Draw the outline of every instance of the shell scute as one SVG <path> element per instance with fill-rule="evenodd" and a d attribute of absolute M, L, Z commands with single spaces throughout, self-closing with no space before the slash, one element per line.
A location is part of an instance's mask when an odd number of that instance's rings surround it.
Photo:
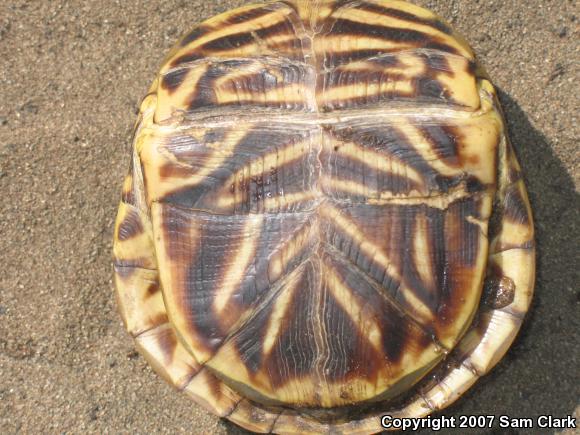
<path fill-rule="evenodd" d="M 168 57 L 142 109 L 136 131 L 131 172 L 126 181 L 115 233 L 116 290 L 125 324 L 156 371 L 208 409 L 254 431 L 282 433 L 370 433 L 380 430 L 378 417 L 388 409 L 393 415 L 419 417 L 449 405 L 502 357 L 519 329 L 533 292 L 534 256 L 532 216 L 518 163 L 507 139 L 495 92 L 467 44 L 434 14 L 403 1 L 295 1 L 247 6 L 207 21 L 185 36 Z"/>

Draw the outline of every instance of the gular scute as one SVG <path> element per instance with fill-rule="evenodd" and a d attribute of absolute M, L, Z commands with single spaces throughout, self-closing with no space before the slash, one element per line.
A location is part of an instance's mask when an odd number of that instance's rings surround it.
<path fill-rule="evenodd" d="M 157 370 L 208 409 L 252 429 L 274 433 L 376 433 L 378 414 L 396 404 L 398 415 L 419 417 L 450 404 L 482 373 L 494 365 L 508 348 L 530 302 L 533 285 L 533 222 L 521 171 L 507 138 L 495 91 L 468 45 L 434 14 L 406 2 L 391 0 L 288 0 L 243 7 L 204 22 L 184 37 L 171 53 L 141 110 L 115 233 L 116 284 L 125 323 Z"/>

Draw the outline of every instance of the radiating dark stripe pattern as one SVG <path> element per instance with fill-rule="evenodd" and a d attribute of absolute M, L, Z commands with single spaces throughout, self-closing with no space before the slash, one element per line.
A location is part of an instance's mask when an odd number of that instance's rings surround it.
<path fill-rule="evenodd" d="M 295 100 L 292 89 L 303 89 L 306 81 L 313 80 L 314 73 L 307 66 L 299 64 L 283 64 L 278 60 L 262 59 L 258 62 L 251 60 L 225 60 L 207 65 L 205 71 L 196 84 L 197 92 L 191 95 L 189 102 L 188 110 L 193 111 L 217 105 L 224 106 L 255 106 L 270 107 L 288 110 L 309 110 L 308 102 L 300 99 Z M 280 98 L 280 94 L 287 95 L 288 99 Z M 224 93 L 232 98 L 222 97 Z"/>
<path fill-rule="evenodd" d="M 161 72 L 155 110 L 155 123 L 138 142 L 147 204 L 150 209 L 165 304 L 181 342 L 200 364 L 219 374 L 224 383 L 248 398 L 266 404 L 325 408 L 354 404 L 404 392 L 458 342 L 478 308 L 485 272 L 488 224 L 495 184 L 497 157 L 502 125 L 489 106 L 483 111 L 472 53 L 441 20 L 404 3 L 361 1 L 283 2 L 254 6 L 210 20 L 186 35 Z M 504 219 L 526 224 L 526 197 L 515 187 L 506 191 Z M 119 239 L 128 240 L 141 231 L 129 213 L 119 227 Z"/>
<path fill-rule="evenodd" d="M 423 194 L 446 192 L 452 187 L 456 186 L 465 178 L 465 174 L 459 173 L 455 176 L 446 176 L 440 173 L 427 161 L 419 153 L 410 139 L 395 125 L 375 125 L 355 126 L 346 125 L 339 127 L 331 127 L 325 130 L 328 136 L 339 143 L 333 150 L 324 149 L 320 157 L 323 167 L 328 170 L 329 176 L 341 181 L 353 181 L 368 188 L 371 193 L 369 197 L 379 198 L 381 193 L 385 192 L 396 195 L 408 195 L 413 191 Z M 455 148 L 456 135 L 450 127 L 433 125 L 424 128 L 423 137 L 432 143 L 432 150 L 443 161 L 457 162 L 459 154 Z M 356 159 L 351 155 L 342 155 L 340 142 L 352 144 L 356 147 Z M 332 197 L 349 198 L 349 192 L 340 192 L 340 189 L 324 189 L 325 193 Z M 385 157 L 386 161 L 375 165 L 375 156 Z M 371 157 L 365 158 L 365 152 L 372 152 Z M 414 177 L 410 176 L 410 171 L 414 173 Z M 439 136 L 433 139 L 433 134 Z"/>
<path fill-rule="evenodd" d="M 452 34 L 451 28 L 446 24 L 434 18 L 423 18 L 406 11 L 370 2 L 364 2 L 356 6 L 360 9 L 376 13 L 382 16 L 400 19 L 409 23 L 410 24 L 415 24 L 428 26 L 446 34 Z"/>
<path fill-rule="evenodd" d="M 397 100 L 454 105 L 477 109 L 478 97 L 474 90 L 458 86 L 462 82 L 474 82 L 473 56 L 469 49 L 456 40 L 448 26 L 436 18 L 415 15 L 404 7 L 386 7 L 374 2 L 336 2 L 333 10 L 318 23 L 316 19 L 302 20 L 295 5 L 280 2 L 243 10 L 238 17 L 230 17 L 201 25 L 183 38 L 180 47 L 162 70 L 159 117 L 166 118 L 176 109 L 191 111 L 235 107 L 253 107 L 272 108 L 289 111 L 312 111 L 317 109 L 324 112 L 362 107 Z M 255 67 L 262 62 L 263 68 Z"/>
<path fill-rule="evenodd" d="M 319 127 L 257 122 L 242 126 L 213 127 L 207 131 L 168 136 L 158 152 L 165 164 L 147 167 L 163 185 L 176 186 L 162 195 L 151 195 L 164 212 L 158 224 L 165 229 L 160 252 L 168 252 L 173 266 L 165 279 L 179 303 L 168 302 L 168 309 L 188 325 L 183 337 L 197 359 L 221 371 L 225 362 L 235 357 L 248 368 L 248 378 L 236 379 L 255 400 L 275 403 L 277 396 L 296 404 L 296 397 L 305 397 L 303 406 L 356 402 L 371 394 L 361 386 L 336 400 L 331 386 L 349 382 L 398 381 L 440 357 L 433 349 L 440 345 L 452 347 L 475 309 L 482 283 L 484 234 L 476 221 L 486 221 L 485 185 L 463 170 L 464 124 L 440 121 L 414 126 L 413 135 L 399 121 L 395 123 L 366 121 L 323 125 Z M 308 377 L 307 385 L 325 384 L 330 389 L 323 400 L 298 391 L 292 381 Z M 370 295 L 383 301 L 379 312 L 367 312 Z M 494 165 L 493 147 L 481 155 L 481 162 Z M 369 361 L 364 367 L 357 363 L 362 354 Z M 403 363 L 403 355 L 412 355 L 413 363 Z M 374 341 L 364 335 L 373 329 Z M 373 394 L 387 394 L 381 386 Z M 370 315 L 370 327 L 362 320 Z M 349 311 L 353 298 L 356 311 Z"/>
<path fill-rule="evenodd" d="M 174 309 L 188 321 L 199 343 L 195 345 L 214 353 L 244 310 L 256 305 L 277 281 L 297 267 L 307 254 L 307 247 L 315 242 L 309 237 L 304 237 L 303 246 L 298 246 L 296 254 L 276 267 L 277 253 L 284 249 L 288 237 L 299 237 L 303 233 L 307 234 L 309 227 L 309 215 L 297 213 L 260 217 L 214 215 L 207 213 L 199 213 L 169 205 L 163 207 L 162 220 L 164 235 L 170 254 L 176 256 L 175 263 L 177 267 L 172 276 L 172 291 L 178 293 L 181 304 Z M 226 293 L 224 303 L 216 307 L 216 299 L 220 292 Z"/>
<path fill-rule="evenodd" d="M 468 216 L 478 217 L 477 199 L 454 202 L 447 210 L 441 210 L 423 205 L 413 206 L 361 206 L 345 208 L 343 212 L 350 222 L 360 230 L 366 240 L 371 241 L 390 260 L 387 265 L 382 264 L 372 257 L 373 251 L 365 252 L 356 238 L 334 227 L 331 221 L 326 221 L 323 233 L 329 244 L 334 246 L 364 273 L 409 311 L 413 311 L 413 306 L 405 298 L 402 288 L 412 289 L 414 295 L 434 313 L 439 313 L 442 309 L 451 310 L 457 309 L 462 305 L 463 293 L 472 289 L 462 287 L 464 283 L 453 280 L 455 274 L 461 274 L 465 268 L 473 268 L 476 255 L 480 249 L 482 236 L 477 226 L 467 221 Z M 413 248 L 417 221 L 421 217 L 426 223 L 426 239 L 429 250 L 425 252 L 416 252 Z M 429 281 L 425 281 L 418 273 L 414 254 L 420 254 L 428 264 Z"/>
<path fill-rule="evenodd" d="M 307 130 L 295 128 L 291 129 L 258 124 L 243 131 L 224 129 L 213 129 L 203 140 L 212 140 L 217 136 L 217 143 L 229 140 L 231 148 L 220 153 L 219 149 L 207 147 L 203 142 L 197 143 L 189 136 L 176 136 L 168 139 L 165 149 L 176 158 L 180 165 L 169 162 L 158 169 L 161 179 L 180 178 L 184 180 L 185 185 L 174 190 L 163 198 L 164 202 L 172 203 L 183 207 L 212 211 L 222 214 L 260 213 L 266 208 L 271 211 L 298 211 L 312 207 L 308 194 L 312 193 L 315 180 L 311 169 L 315 150 L 311 148 L 311 133 Z M 307 195 L 303 201 L 289 203 L 284 200 L 294 195 Z M 197 183 L 188 183 L 188 179 L 197 173 L 205 174 Z M 235 139 L 227 139 L 227 135 L 235 135 Z"/>
<path fill-rule="evenodd" d="M 141 235 L 144 231 L 143 225 L 141 219 L 141 218 L 136 210 L 132 208 L 128 208 L 127 214 L 125 215 L 118 228 L 118 235 L 117 237 L 119 241 L 126 241 L 134 237 Z"/>

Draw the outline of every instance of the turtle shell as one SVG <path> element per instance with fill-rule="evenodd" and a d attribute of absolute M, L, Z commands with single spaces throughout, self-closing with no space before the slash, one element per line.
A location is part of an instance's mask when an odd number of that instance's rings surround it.
<path fill-rule="evenodd" d="M 535 265 L 532 217 L 520 169 L 507 136 L 495 90 L 466 42 L 436 15 L 403 1 L 318 1 L 283 1 L 246 6 L 207 20 L 184 37 L 171 52 L 141 107 L 132 149 L 131 168 L 125 183 L 115 231 L 114 258 L 117 293 L 121 314 L 141 353 L 163 377 L 211 411 L 256 432 L 368 434 L 381 431 L 380 416 L 420 417 L 448 406 L 498 362 L 513 341 L 531 301 Z"/>

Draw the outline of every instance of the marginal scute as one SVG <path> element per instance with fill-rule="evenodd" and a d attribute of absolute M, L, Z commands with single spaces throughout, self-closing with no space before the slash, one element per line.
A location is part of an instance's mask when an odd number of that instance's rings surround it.
<path fill-rule="evenodd" d="M 464 366 L 460 365 L 459 367 L 451 368 L 447 374 L 432 387 L 422 393 L 421 400 L 428 406 L 423 406 L 423 414 L 433 411 L 438 411 L 448 406 L 453 403 L 463 395 L 475 382 L 477 378 L 471 370 Z"/>
<path fill-rule="evenodd" d="M 136 337 L 135 343 L 138 349 L 143 355 L 158 374 L 171 384 L 180 389 L 184 388 L 197 373 L 200 369 L 200 366 L 187 350 L 181 345 L 173 329 L 170 324 L 164 324 L 152 330 L 143 333 Z"/>
<path fill-rule="evenodd" d="M 157 270 L 152 270 L 132 267 L 120 266 L 115 266 L 115 285 L 117 289 L 117 303 L 126 328 L 131 335 L 135 336 L 168 322 L 165 306 L 162 297 L 162 293 L 159 287 L 159 279 Z"/>
<path fill-rule="evenodd" d="M 258 407 L 247 399 L 244 399 L 238 403 L 235 409 L 228 417 L 229 420 L 239 424 L 249 430 L 260 433 L 271 433 L 274 425 L 282 411 L 280 409 L 263 407 Z"/>
<path fill-rule="evenodd" d="M 527 199 L 525 189 L 522 182 L 518 182 L 516 185 L 512 186 L 506 191 L 504 203 L 505 212 L 504 215 L 507 220 L 511 223 L 527 225 L 530 223 L 529 218 L 530 213 Z"/>
<path fill-rule="evenodd" d="M 123 185 L 122 194 L 122 202 L 134 205 L 135 203 L 135 199 L 133 193 L 133 177 L 131 173 L 125 177 Z M 132 172 L 132 166 L 129 171 Z"/>
<path fill-rule="evenodd" d="M 208 20 L 186 35 L 170 54 L 141 106 L 135 130 L 131 162 L 115 227 L 114 263 L 116 294 L 121 315 L 138 348 L 159 374 L 209 411 L 256 432 L 290 434 L 368 434 L 380 431 L 380 416 L 421 417 L 450 405 L 501 359 L 513 341 L 532 300 L 535 268 L 534 226 L 521 170 L 507 137 L 495 89 L 467 43 L 433 13 L 399 0 L 287 0 L 243 7 Z"/>
<path fill-rule="evenodd" d="M 150 224 L 144 214 L 135 207 L 127 203 L 121 202 L 118 212 L 115 227 L 113 252 L 115 263 L 120 266 L 129 264 L 144 269 L 156 269 L 157 263 L 153 249 L 152 238 L 152 230 Z"/>
<path fill-rule="evenodd" d="M 137 237 L 143 234 L 145 230 L 141 221 L 141 217 L 137 210 L 128 208 L 126 213 L 119 224 L 117 231 L 117 239 L 122 242 L 126 241 L 134 237 Z"/>
<path fill-rule="evenodd" d="M 498 252 L 511 249 L 530 249 L 534 247 L 534 229 L 531 214 L 531 209 L 523 180 L 519 180 L 507 188 L 505 195 L 496 206 L 495 212 L 496 214 L 493 229 L 493 234 L 494 238 L 490 245 L 490 252 Z"/>
<path fill-rule="evenodd" d="M 456 358 L 460 360 L 464 365 L 474 371 L 478 376 L 482 376 L 495 366 L 503 356 L 515 338 L 523 319 L 515 317 L 503 311 L 498 310 L 482 311 L 477 320 L 477 326 L 468 333 L 457 348 L 455 354 Z"/>
<path fill-rule="evenodd" d="M 209 411 L 221 417 L 229 416 L 243 399 L 240 395 L 228 387 L 206 368 L 203 368 L 194 375 L 184 388 L 184 392 L 195 400 L 199 404 Z"/>
<path fill-rule="evenodd" d="M 317 435 L 329 433 L 330 428 L 329 424 L 322 423 L 312 418 L 305 418 L 305 416 L 291 410 L 285 410 L 278 418 L 275 423 L 272 433 L 283 434 L 294 434 Z"/>

